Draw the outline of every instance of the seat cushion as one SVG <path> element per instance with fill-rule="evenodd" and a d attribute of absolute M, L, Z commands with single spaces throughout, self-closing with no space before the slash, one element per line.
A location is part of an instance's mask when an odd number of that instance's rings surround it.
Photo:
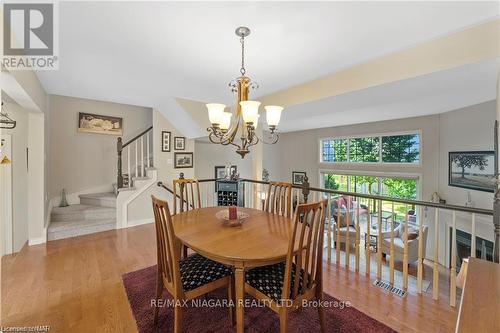
<path fill-rule="evenodd" d="M 277 264 L 259 267 L 247 271 L 245 277 L 246 283 L 272 299 L 273 301 L 278 302 L 282 299 L 282 292 L 285 274 L 286 263 L 282 262 Z M 302 268 L 299 277 L 299 282 L 298 293 L 302 293 L 303 283 L 304 271 Z M 294 290 L 294 276 L 296 269 L 295 263 L 292 267 L 292 278 L 289 298 Z"/>
<path fill-rule="evenodd" d="M 180 260 L 179 265 L 182 285 L 185 292 L 187 291 L 195 289 L 203 285 L 217 280 L 223 278 L 232 274 L 232 270 L 229 268 L 221 264 L 206 258 L 198 254 L 194 254 Z"/>

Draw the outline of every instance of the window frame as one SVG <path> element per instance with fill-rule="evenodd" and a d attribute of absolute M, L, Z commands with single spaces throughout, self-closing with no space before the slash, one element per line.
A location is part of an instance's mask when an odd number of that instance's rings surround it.
<path fill-rule="evenodd" d="M 325 137 L 319 138 L 318 144 L 319 146 L 319 163 L 329 165 L 335 164 L 340 165 L 393 165 L 415 167 L 421 167 L 423 158 L 423 145 L 422 130 L 413 130 L 393 132 L 369 134 L 341 136 Z M 390 136 L 401 136 L 404 135 L 419 135 L 419 158 L 418 162 L 384 162 L 382 159 L 383 155 L 382 144 L 382 138 Z M 372 138 L 377 136 L 379 139 L 379 160 L 376 162 L 350 161 L 350 139 L 363 138 Z M 323 161 L 323 140 L 347 140 L 347 161 L 343 162 L 331 161 Z"/>

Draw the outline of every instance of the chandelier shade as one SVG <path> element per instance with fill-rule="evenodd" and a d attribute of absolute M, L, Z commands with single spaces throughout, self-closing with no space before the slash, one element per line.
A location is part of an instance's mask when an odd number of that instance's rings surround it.
<path fill-rule="evenodd" d="M 283 107 L 270 105 L 265 107 L 269 133 L 265 133 L 266 137 L 259 138 L 256 132 L 259 120 L 259 109 L 261 102 L 252 100 L 248 100 L 249 90 L 258 88 L 258 84 L 246 75 L 244 52 L 244 45 L 245 37 L 249 36 L 251 30 L 246 27 L 240 27 L 235 30 L 236 35 L 240 37 L 241 49 L 241 61 L 240 76 L 228 84 L 232 92 L 236 93 L 237 101 L 234 112 L 225 112 L 226 105 L 217 103 L 212 103 L 206 104 L 209 120 L 211 125 L 207 130 L 209 133 L 209 140 L 213 143 L 224 145 L 231 145 L 237 147 L 236 151 L 243 159 L 250 151 L 250 147 L 257 144 L 261 141 L 267 144 L 275 144 L 280 139 L 276 130 L 280 120 Z"/>
<path fill-rule="evenodd" d="M 281 117 L 281 113 L 284 107 L 271 105 L 269 106 L 265 106 L 267 123 L 269 127 L 273 126 L 274 127 L 278 126 Z"/>
<path fill-rule="evenodd" d="M 213 124 L 220 124 L 222 120 L 224 110 L 226 106 L 227 105 L 216 103 L 207 103 L 206 106 L 208 110 L 209 121 Z"/>
<path fill-rule="evenodd" d="M 256 120 L 258 115 L 258 110 L 261 103 L 262 102 L 254 101 L 242 101 L 238 104 L 240 104 L 242 110 L 242 114 L 244 122 L 248 124 L 249 123 L 253 124 Z"/>

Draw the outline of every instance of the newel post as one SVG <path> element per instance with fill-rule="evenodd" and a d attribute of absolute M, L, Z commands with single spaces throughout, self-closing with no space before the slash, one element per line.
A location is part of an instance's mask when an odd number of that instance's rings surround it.
<path fill-rule="evenodd" d="M 118 157 L 117 164 L 117 187 L 118 189 L 123 188 L 123 183 L 122 164 L 122 153 L 123 147 L 122 138 L 118 136 L 117 143 L 117 153 Z"/>
<path fill-rule="evenodd" d="M 306 203 L 308 202 L 308 198 L 310 191 L 310 185 L 308 181 L 308 177 L 306 176 L 305 175 L 304 180 L 302 186 L 302 194 L 304 199 L 304 203 Z"/>

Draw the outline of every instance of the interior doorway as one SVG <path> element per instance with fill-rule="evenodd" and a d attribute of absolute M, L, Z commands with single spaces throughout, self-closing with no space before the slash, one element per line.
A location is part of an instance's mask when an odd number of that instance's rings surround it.
<path fill-rule="evenodd" d="M 13 210 L 12 201 L 12 140 L 11 135 L 2 133 L 1 136 L 0 159 L 0 218 L 1 222 L 0 225 L 1 229 L 0 240 L 0 256 L 13 253 L 13 229 L 12 208 Z"/>

